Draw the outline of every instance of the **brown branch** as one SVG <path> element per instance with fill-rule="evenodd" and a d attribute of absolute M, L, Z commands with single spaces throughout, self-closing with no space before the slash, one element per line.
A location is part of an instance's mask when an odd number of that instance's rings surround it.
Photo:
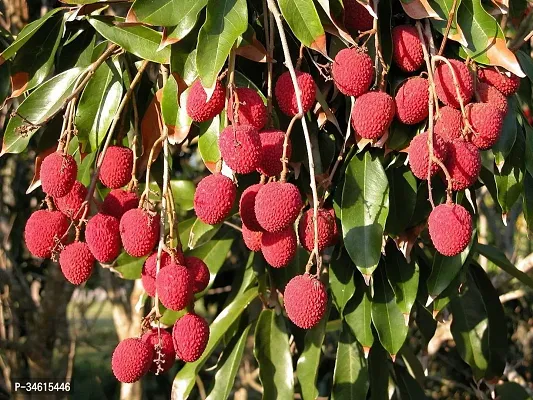
<path fill-rule="evenodd" d="M 291 133 L 296 120 L 302 119 L 302 114 L 296 114 L 291 120 L 286 132 L 284 136 L 283 151 L 281 160 L 283 168 L 280 178 L 280 182 L 286 182 L 286 178 L 288 173 L 288 160 L 287 155 L 289 139 Z"/>
<path fill-rule="evenodd" d="M 439 50 L 438 55 L 442 55 L 443 52 L 446 44 L 453 20 L 454 19 L 457 5 L 457 0 L 454 0 L 453 3 L 452 8 L 449 13 L 448 18 L 447 24 L 442 42 Z"/>

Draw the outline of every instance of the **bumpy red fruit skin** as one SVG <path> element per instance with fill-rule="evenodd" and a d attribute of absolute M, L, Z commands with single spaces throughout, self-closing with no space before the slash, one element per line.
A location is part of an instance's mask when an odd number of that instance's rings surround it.
<path fill-rule="evenodd" d="M 146 292 L 149 296 L 154 297 L 155 295 L 155 284 L 157 265 L 157 251 L 155 251 L 146 259 L 141 272 L 141 277 L 143 286 Z M 173 265 L 172 260 L 169 254 L 162 251 L 160 265 L 160 270 L 169 266 L 169 265 Z"/>
<path fill-rule="evenodd" d="M 399 89 L 395 97 L 396 113 L 397 116 L 400 121 L 405 124 L 412 125 L 419 123 L 428 117 L 429 111 L 428 105 L 429 87 L 428 79 L 416 77 L 407 80 Z"/>
<path fill-rule="evenodd" d="M 194 207 L 197 217 L 205 223 L 213 225 L 222 222 L 229 214 L 235 201 L 236 195 L 236 187 L 231 179 L 221 174 L 214 174 L 203 178 L 199 183 L 196 190 L 194 198 Z"/>
<path fill-rule="evenodd" d="M 373 19 L 372 15 L 368 12 L 366 8 L 355 0 L 343 0 L 344 10 L 344 18 L 345 26 L 350 29 L 363 32 L 372 29 L 373 25 Z"/>
<path fill-rule="evenodd" d="M 328 298 L 326 289 L 322 283 L 314 277 L 308 274 L 298 275 L 291 279 L 286 286 L 284 294 L 284 304 L 287 315 L 292 322 L 299 327 L 305 329 L 309 329 L 317 325 L 323 316 L 326 310 Z"/>
<path fill-rule="evenodd" d="M 319 252 L 333 243 L 334 237 L 335 221 L 331 214 L 327 210 L 319 208 L 318 211 L 318 248 Z M 308 251 L 312 251 L 314 247 L 314 224 L 313 219 L 314 211 L 312 207 L 304 213 L 300 219 L 298 226 L 298 234 L 301 245 Z"/>
<path fill-rule="evenodd" d="M 131 180 L 133 164 L 133 153 L 131 149 L 120 146 L 110 146 L 107 151 L 101 165 L 99 176 L 100 182 L 105 186 L 109 188 L 116 189 L 126 185 Z"/>
<path fill-rule="evenodd" d="M 87 188 L 82 184 L 78 181 L 75 181 L 71 189 L 67 195 L 55 199 L 55 204 L 58 209 L 64 214 L 68 217 L 74 220 L 78 220 L 82 215 L 84 210 L 81 208 L 84 202 L 87 195 Z"/>
<path fill-rule="evenodd" d="M 189 91 L 186 107 L 187 114 L 196 122 L 202 122 L 210 120 L 220 113 L 224 109 L 225 103 L 225 90 L 219 81 L 217 81 L 214 91 L 208 102 L 207 99 L 207 95 L 199 80 L 194 82 Z"/>
<path fill-rule="evenodd" d="M 481 102 L 491 104 L 500 110 L 504 116 L 508 110 L 508 105 L 507 98 L 499 91 L 495 87 L 491 85 L 480 82 L 477 86 L 477 93 Z"/>
<path fill-rule="evenodd" d="M 452 74 L 449 67 L 446 63 L 442 63 L 437 66 L 435 74 L 435 85 L 438 98 L 444 103 L 455 108 L 460 108 L 460 104 L 457 97 L 457 93 Z M 449 61 L 453 68 L 457 77 L 459 88 L 459 92 L 464 104 L 467 104 L 471 99 L 473 95 L 473 80 L 469 70 L 465 64 L 458 60 L 451 59 Z"/>
<path fill-rule="evenodd" d="M 466 111 L 467 116 L 473 131 L 470 135 L 471 142 L 481 150 L 486 150 L 492 147 L 499 139 L 503 126 L 503 115 L 499 109 L 489 103 L 475 103 L 467 106 Z"/>
<path fill-rule="evenodd" d="M 136 193 L 127 191 L 122 189 L 113 189 L 105 198 L 102 204 L 101 211 L 104 214 L 111 215 L 119 219 L 120 219 L 125 212 L 137 207 L 139 202 L 139 198 Z"/>
<path fill-rule="evenodd" d="M 56 152 L 45 157 L 41 164 L 40 175 L 41 185 L 44 192 L 49 195 L 55 198 L 61 197 L 67 195 L 71 189 L 76 179 L 77 173 L 77 165 L 74 159 L 71 155 Z"/>
<path fill-rule="evenodd" d="M 151 366 L 154 355 L 152 347 L 147 343 L 138 338 L 129 338 L 120 342 L 113 352 L 112 361 L 112 371 L 118 381 L 125 383 L 132 383 L 137 381 L 148 372 Z"/>
<path fill-rule="evenodd" d="M 484 69 L 478 69 L 478 77 L 480 81 L 491 85 L 497 88 L 500 92 L 506 96 L 510 96 L 518 91 L 520 84 L 520 78 L 512 73 L 510 77 L 505 74 L 499 72 L 493 68 L 486 68 Z"/>
<path fill-rule="evenodd" d="M 293 227 L 289 226 L 284 231 L 272 233 L 270 232 L 263 232 L 261 239 L 261 251 L 266 261 L 274 268 L 281 268 L 287 266 L 296 254 L 297 248 L 297 241 L 296 234 Z"/>
<path fill-rule="evenodd" d="M 141 257 L 147 255 L 151 252 L 157 241 L 160 227 L 160 219 L 159 215 L 152 216 L 146 211 L 140 208 L 136 208 L 128 211 L 123 215 L 120 221 L 120 235 L 124 249 L 129 255 L 136 257 Z"/>
<path fill-rule="evenodd" d="M 374 67 L 371 59 L 361 48 L 347 48 L 338 52 L 332 65 L 332 76 L 336 86 L 343 94 L 357 97 L 367 92 L 373 80 L 374 72 Z"/>
<path fill-rule="evenodd" d="M 172 335 L 164 329 L 153 328 L 142 335 L 141 340 L 149 345 L 153 350 L 154 354 L 154 358 L 151 364 L 150 371 L 154 373 L 158 373 L 158 364 L 156 361 L 157 355 L 156 346 L 161 345 L 162 361 L 159 365 L 162 370 L 159 373 L 163 373 L 171 369 L 175 362 L 175 358 L 176 356 L 173 343 Z"/>
<path fill-rule="evenodd" d="M 367 139 L 376 139 L 382 136 L 389 127 L 395 114 L 395 103 L 391 96 L 384 92 L 368 92 L 357 99 L 352 111 L 352 126 L 358 135 Z"/>
<path fill-rule="evenodd" d="M 393 53 L 393 59 L 396 65 L 402 70 L 406 72 L 414 72 L 421 68 L 424 62 L 422 46 L 417 30 L 414 26 L 406 25 L 401 25 L 393 28 L 392 31 Z"/>
<path fill-rule="evenodd" d="M 463 126 L 463 119 L 461 111 L 449 106 L 445 106 L 440 108 L 440 116 L 435 124 L 434 129 L 434 133 L 442 138 L 444 141 L 449 142 L 458 139 L 462 136 Z"/>
<path fill-rule="evenodd" d="M 411 170 L 416 177 L 422 180 L 426 180 L 428 177 L 429 155 L 428 144 L 427 145 L 428 137 L 427 131 L 414 137 L 409 146 L 409 163 Z M 440 137 L 435 135 L 433 139 L 433 150 L 434 156 L 438 158 L 441 161 L 445 161 L 447 154 L 447 145 Z M 433 176 L 439 171 L 440 167 L 436 163 L 432 163 L 431 172 L 431 176 Z"/>
<path fill-rule="evenodd" d="M 175 323 L 172 333 L 175 351 L 178 358 L 185 362 L 193 362 L 199 359 L 203 353 L 208 343 L 210 330 L 207 322 L 199 316 L 188 312 Z"/>
<path fill-rule="evenodd" d="M 238 113 L 238 124 L 243 125 L 250 125 L 259 130 L 263 128 L 267 121 L 267 110 L 262 99 L 256 91 L 250 88 L 237 88 L 235 91 L 238 97 L 239 104 Z M 233 102 L 230 102 L 228 109 L 228 118 L 232 123 L 234 117 Z"/>
<path fill-rule="evenodd" d="M 33 256 L 43 258 L 50 258 L 52 251 L 55 247 L 58 239 L 62 238 L 64 234 L 68 229 L 69 225 L 69 221 L 65 215 L 58 211 L 38 210 L 31 214 L 26 224 L 24 233 L 26 246 Z M 67 238 L 64 238 L 62 243 L 66 243 Z"/>
<path fill-rule="evenodd" d="M 261 158 L 260 149 L 261 151 L 261 141 L 257 129 L 250 125 L 240 125 L 238 126 L 232 125 L 225 128 L 220 134 L 218 143 L 222 157 L 228 166 L 234 171 L 241 174 L 246 174 L 255 171 L 259 165 Z"/>
<path fill-rule="evenodd" d="M 242 227 L 242 234 L 244 242 L 247 248 L 252 251 L 257 252 L 261 251 L 261 247 L 262 231 L 255 231 L 249 230 L 244 224 Z"/>
<path fill-rule="evenodd" d="M 210 278 L 210 272 L 207 266 L 204 261 L 199 258 L 192 256 L 187 256 L 184 261 L 190 275 L 192 284 L 192 289 L 193 293 L 198 293 L 203 291 L 208 286 Z"/>
<path fill-rule="evenodd" d="M 119 221 L 117 218 L 99 213 L 90 218 L 87 224 L 85 233 L 86 241 L 92 253 L 97 260 L 104 263 L 108 263 L 114 260 L 119 255 L 121 246 L 121 240 L 119 230 Z"/>
<path fill-rule="evenodd" d="M 468 211 L 460 205 L 454 204 L 441 204 L 431 211 L 428 222 L 430 236 L 433 243 L 438 252 L 449 257 L 454 256 L 462 252 L 467 246 L 470 241 L 472 230 L 472 218 Z"/>
<path fill-rule="evenodd" d="M 66 246 L 60 253 L 59 262 L 62 273 L 68 281 L 75 285 L 79 285 L 88 280 L 92 272 L 95 260 L 87 244 L 83 242 L 75 242 Z"/>
<path fill-rule="evenodd" d="M 293 223 L 294 223 L 303 205 L 300 194 L 297 187 L 291 183 L 275 182 L 269 182 L 260 189 L 255 200 L 255 212 L 257 220 L 262 228 L 270 232 L 280 232 Z"/>
<path fill-rule="evenodd" d="M 239 203 L 239 211 L 243 225 L 249 229 L 255 231 L 261 231 L 262 229 L 257 220 L 255 213 L 255 200 L 258 192 L 263 186 L 263 184 L 254 184 L 244 190 L 241 196 Z"/>
<path fill-rule="evenodd" d="M 187 268 L 181 265 L 174 264 L 160 270 L 156 277 L 156 287 L 159 298 L 162 304 L 167 308 L 173 310 L 178 311 L 186 307 L 191 300 L 193 295 L 192 288 L 192 280 Z"/>
<path fill-rule="evenodd" d="M 326 211 L 331 215 L 333 222 L 333 230 L 332 239 L 330 245 L 331 246 L 337 244 L 339 240 L 339 233 L 337 223 L 336 215 L 334 210 L 331 206 L 331 208 L 326 208 Z"/>
<path fill-rule="evenodd" d="M 481 168 L 481 158 L 479 149 L 471 143 L 458 139 L 448 144 L 448 155 L 444 164 L 450 173 L 452 182 L 452 190 L 459 191 L 464 189 L 472 185 L 477 181 Z"/>
<path fill-rule="evenodd" d="M 259 133 L 261 144 L 261 159 L 257 170 L 258 172 L 267 176 L 277 176 L 282 172 L 283 166 L 281 160 L 283 156 L 283 150 L 285 134 L 283 131 L 273 129 L 269 130 L 265 130 Z M 292 147 L 290 139 L 288 139 L 286 156 L 289 161 L 292 154 Z"/>
<path fill-rule="evenodd" d="M 287 71 L 278 78 L 275 88 L 275 94 L 279 107 L 283 113 L 291 117 L 299 113 L 298 108 L 297 101 L 290 73 Z M 296 71 L 297 80 L 301 93 L 303 112 L 307 113 L 315 103 L 316 97 L 316 90 L 314 81 L 311 75 L 304 72 Z"/>

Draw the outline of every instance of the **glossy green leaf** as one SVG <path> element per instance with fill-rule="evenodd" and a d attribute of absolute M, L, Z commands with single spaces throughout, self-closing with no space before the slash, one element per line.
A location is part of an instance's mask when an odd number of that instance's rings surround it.
<path fill-rule="evenodd" d="M 276 315 L 275 310 L 265 309 L 261 312 L 255 330 L 255 339 L 254 354 L 258 362 L 260 371 L 259 375 L 263 388 L 263 400 L 292 399 L 294 394 L 293 370 L 289 342 L 289 338 L 285 318 L 281 315 Z"/>
<path fill-rule="evenodd" d="M 279 291 L 283 292 L 286 285 L 294 276 L 303 274 L 305 271 L 305 267 L 309 258 L 309 254 L 306 250 L 301 247 L 298 247 L 297 252 L 295 256 L 287 266 L 283 268 L 270 268 L 270 274 L 274 282 L 276 287 Z"/>
<path fill-rule="evenodd" d="M 56 64 L 56 72 L 58 73 L 74 67 L 86 68 L 92 63 L 92 55 L 96 45 L 96 34 L 91 28 L 90 30 L 78 31 L 78 35 L 74 34 L 69 38 L 67 42 L 63 42 L 58 52 L 58 58 Z"/>
<path fill-rule="evenodd" d="M 495 172 L 495 178 L 497 187 L 498 199 L 500 205 L 502 209 L 503 215 L 507 214 L 518 199 L 523 190 L 523 172 L 520 167 L 518 167 L 512 158 L 512 152 L 511 156 L 503 166 L 500 172 Z"/>
<path fill-rule="evenodd" d="M 416 316 L 415 318 L 416 324 L 421 334 L 423 341 L 424 348 L 428 348 L 427 347 L 430 341 L 433 337 L 435 333 L 437 325 L 437 321 L 433 317 L 432 312 L 427 308 L 418 300 L 416 303 Z M 434 304 L 435 305 L 438 300 L 437 298 Z"/>
<path fill-rule="evenodd" d="M 221 158 L 220 150 L 218 146 L 218 138 L 221 128 L 221 121 L 220 116 L 215 116 L 212 121 L 200 123 L 200 134 L 198 142 L 199 151 L 203 161 L 208 169 L 213 172 L 216 164 Z"/>
<path fill-rule="evenodd" d="M 217 232 L 221 228 L 222 224 L 210 225 L 205 223 L 198 218 L 194 223 L 191 229 L 188 241 L 188 248 L 192 250 L 205 244 L 210 241 Z"/>
<path fill-rule="evenodd" d="M 516 140 L 518 127 L 517 120 L 517 110 L 516 112 L 517 102 L 515 97 L 508 97 L 508 111 L 505 117 L 503 126 L 500 137 L 492 149 L 495 159 L 496 166 L 499 167 L 503 166 L 506 159 L 510 154 Z"/>
<path fill-rule="evenodd" d="M 365 283 L 361 277 L 358 278 L 354 295 L 348 302 L 344 311 L 344 318 L 358 341 L 363 347 L 366 353 L 371 348 L 374 342 L 374 337 L 372 331 L 372 306 L 370 294 L 370 289 Z"/>
<path fill-rule="evenodd" d="M 528 275 L 516 268 L 507 258 L 503 252 L 499 249 L 489 245 L 479 243 L 475 246 L 478 253 L 485 257 L 510 275 L 517 279 L 522 283 L 533 289 L 533 279 Z"/>
<path fill-rule="evenodd" d="M 334 302 L 340 314 L 342 315 L 345 306 L 355 292 L 354 273 L 355 268 L 348 255 L 344 251 L 338 258 L 336 254 L 333 255 L 330 266 L 330 287 L 333 299 Z"/>
<path fill-rule="evenodd" d="M 194 183 L 189 180 L 170 180 L 170 186 L 173 194 L 175 205 L 179 207 L 180 210 L 188 211 L 194 209 L 194 194 L 196 189 Z"/>
<path fill-rule="evenodd" d="M 116 258 L 113 268 L 119 272 L 121 278 L 131 280 L 139 279 L 141 276 L 141 272 L 145 259 L 146 261 L 147 256 L 138 258 L 131 256 L 124 251 Z"/>
<path fill-rule="evenodd" d="M 390 188 L 390 207 L 385 229 L 390 235 L 399 235 L 405 231 L 411 219 L 416 206 L 417 196 L 417 183 L 416 179 L 408 167 L 403 167 L 397 168 L 392 168 L 387 171 L 387 175 Z"/>
<path fill-rule="evenodd" d="M 418 384 L 424 386 L 426 378 L 424 368 L 422 365 L 421 361 L 410 346 L 408 342 L 406 342 L 400 351 L 401 357 L 406 367 L 408 373 L 415 379 Z"/>
<path fill-rule="evenodd" d="M 185 107 L 180 107 L 180 104 L 186 105 L 188 90 L 185 90 L 180 96 L 178 84 L 173 75 L 170 75 L 163 89 L 161 103 L 161 108 L 163 119 L 169 130 L 169 140 L 171 144 L 181 143 L 188 135 L 193 121 L 188 115 Z"/>
<path fill-rule="evenodd" d="M 326 39 L 323 27 L 314 4 L 312 0 L 279 0 L 278 3 L 283 16 L 294 34 L 304 45 L 326 54 Z"/>
<path fill-rule="evenodd" d="M 380 343 L 376 343 L 370 350 L 369 359 L 369 375 L 371 396 L 371 400 L 389 400 L 389 377 L 390 375 L 388 357 L 387 353 Z"/>
<path fill-rule="evenodd" d="M 206 5 L 207 0 L 136 0 L 131 9 L 130 13 L 134 14 L 136 20 L 148 24 L 158 26 L 174 26 L 184 24 L 184 19 L 195 25 L 198 12 Z"/>
<path fill-rule="evenodd" d="M 197 219 L 196 217 L 192 217 L 183 221 L 179 221 L 179 235 L 182 246 L 183 251 L 187 251 L 189 249 L 188 244 L 190 233 L 194 224 Z"/>
<path fill-rule="evenodd" d="M 501 400 L 532 400 L 533 398 L 521 385 L 515 382 L 506 382 L 502 384 L 495 387 L 495 391 L 498 399 Z"/>
<path fill-rule="evenodd" d="M 454 16 L 451 24 L 449 28 L 448 38 L 466 46 L 468 44 L 460 26 L 457 22 L 457 11 L 461 3 L 461 0 L 433 0 L 434 9 L 441 19 L 432 18 L 431 22 L 434 28 L 442 35 L 444 35 L 448 27 L 448 21 L 450 13 L 454 11 Z M 453 9 L 455 1 L 455 9 Z"/>
<path fill-rule="evenodd" d="M 425 394 L 423 389 L 415 379 L 410 375 L 406 369 L 396 364 L 395 363 L 394 368 L 396 378 L 396 382 L 398 386 L 400 394 L 402 400 L 422 400 L 428 398 Z"/>
<path fill-rule="evenodd" d="M 191 50 L 186 46 L 182 46 L 179 44 L 171 46 L 171 72 L 176 74 L 184 80 L 187 85 L 191 85 L 197 77 L 198 75 L 196 67 L 196 49 Z"/>
<path fill-rule="evenodd" d="M 90 185 L 92 170 L 96 157 L 97 152 L 93 152 L 86 155 L 83 159 L 81 163 L 78 168 L 77 180 L 87 187 Z"/>
<path fill-rule="evenodd" d="M 435 298 L 443 292 L 447 288 L 457 275 L 464 264 L 470 252 L 470 247 L 467 247 L 462 253 L 452 257 L 446 257 L 437 252 L 435 254 L 433 261 L 432 270 L 427 282 L 428 293 L 431 300 Z"/>

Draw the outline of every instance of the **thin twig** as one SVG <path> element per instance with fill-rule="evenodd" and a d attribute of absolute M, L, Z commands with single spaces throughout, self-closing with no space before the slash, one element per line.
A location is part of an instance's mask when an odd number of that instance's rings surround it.
<path fill-rule="evenodd" d="M 348 141 L 350 137 L 351 116 L 354 105 L 354 97 L 350 97 L 351 101 L 351 106 L 348 120 L 347 125 L 346 133 L 344 139 L 343 145 L 335 163 L 331 170 L 331 171 L 327 180 L 327 186 L 329 187 L 331 184 L 335 174 L 340 164 L 343 160 L 345 155 Z"/>
<path fill-rule="evenodd" d="M 438 54 L 440 57 L 443 53 L 448 37 L 455 15 L 457 4 L 457 0 L 454 0 L 453 3 L 452 8 L 449 13 L 448 18 L 447 24 L 444 35 Z"/>
<path fill-rule="evenodd" d="M 232 110 L 233 109 L 234 114 L 233 117 L 233 124 L 234 126 L 238 125 L 238 101 L 237 104 L 237 109 L 235 106 L 234 92 L 235 86 L 234 84 L 235 76 L 236 44 L 235 42 L 230 52 L 228 66 L 228 83 L 226 89 L 226 102 L 225 127 L 227 127 L 229 123 L 229 109 L 230 102 L 234 102 Z"/>
<path fill-rule="evenodd" d="M 270 23 L 273 16 L 269 12 L 266 0 L 263 0 L 263 11 L 265 34 L 265 38 L 267 50 L 267 103 L 268 117 L 267 126 L 268 128 L 272 127 L 272 116 L 273 106 L 272 97 L 273 75 L 273 50 L 274 46 L 273 39 L 273 23 Z"/>
<path fill-rule="evenodd" d="M 280 182 L 286 182 L 286 178 L 288 173 L 288 161 L 287 153 L 289 145 L 289 138 L 295 123 L 295 121 L 302 118 L 302 114 L 296 114 L 291 120 L 286 132 L 284 136 L 283 151 L 281 160 L 283 167 L 280 178 Z"/>

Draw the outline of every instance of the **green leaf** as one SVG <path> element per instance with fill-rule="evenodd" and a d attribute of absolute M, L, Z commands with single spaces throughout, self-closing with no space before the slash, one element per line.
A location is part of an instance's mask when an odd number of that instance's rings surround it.
<path fill-rule="evenodd" d="M 218 231 L 223 224 L 211 225 L 205 223 L 198 218 L 194 223 L 190 232 L 188 243 L 188 248 L 192 250 L 205 244 L 209 242 Z"/>
<path fill-rule="evenodd" d="M 396 380 L 402 400 L 418 400 L 427 399 L 423 389 L 415 379 L 410 375 L 406 369 L 394 363 L 394 367 L 396 378 Z"/>
<path fill-rule="evenodd" d="M 140 279 L 141 275 L 142 268 L 147 256 L 139 258 L 131 256 L 124 251 L 116 258 L 114 265 L 114 269 L 119 272 L 121 278 L 131 280 Z"/>
<path fill-rule="evenodd" d="M 177 82 L 173 75 L 170 75 L 163 89 L 161 103 L 161 107 L 163 119 L 169 130 L 169 139 L 172 144 L 180 143 L 186 138 L 188 134 L 193 121 L 192 120 L 187 113 L 185 107 L 181 107 L 178 105 L 187 103 L 188 90 L 185 90 L 182 94 L 180 99 L 179 87 Z"/>
<path fill-rule="evenodd" d="M 427 281 L 428 294 L 429 294 L 431 301 L 439 295 L 447 288 L 457 275 L 466 261 L 471 249 L 471 244 L 462 253 L 452 257 L 446 257 L 437 252 L 435 253 L 431 273 Z"/>
<path fill-rule="evenodd" d="M 283 292 L 286 285 L 294 276 L 303 274 L 305 271 L 305 267 L 309 258 L 309 254 L 306 250 L 301 247 L 298 247 L 296 255 L 286 267 L 282 268 L 270 268 L 270 273 L 277 289 Z"/>
<path fill-rule="evenodd" d="M 417 196 L 417 183 L 416 179 L 408 167 L 403 166 L 399 168 L 392 168 L 387 171 L 387 175 L 390 187 L 390 208 L 385 229 L 389 234 L 397 236 L 404 232 L 408 226 L 416 206 Z"/>
<path fill-rule="evenodd" d="M 208 0 L 136 0 L 129 12 L 134 14 L 136 20 L 148 24 L 158 26 L 174 26 L 184 24 L 184 20 L 190 21 L 194 27 L 198 13 L 206 4 Z"/>
<path fill-rule="evenodd" d="M 190 235 L 190 233 L 194 224 L 197 219 L 196 217 L 192 217 L 183 221 L 179 221 L 179 235 L 183 250 L 183 251 L 187 251 L 189 249 L 188 247 L 188 243 Z"/>
<path fill-rule="evenodd" d="M 214 86 L 218 75 L 225 63 L 228 55 L 237 38 L 246 31 L 248 23 L 248 14 L 246 0 L 208 0 L 206 20 L 199 32 L 196 59 L 196 64 L 198 72 L 204 87 L 210 88 Z"/>
<path fill-rule="evenodd" d="M 159 49 L 159 45 L 162 37 L 161 33 L 142 25 L 126 26 L 115 25 L 114 23 L 120 23 L 125 22 L 123 18 L 96 17 L 92 16 L 88 20 L 91 25 L 103 36 L 107 39 L 123 48 L 127 51 L 143 59 L 149 60 L 158 63 L 169 63 L 170 57 L 170 48 Z"/>
<path fill-rule="evenodd" d="M 354 295 L 349 301 L 344 311 L 344 317 L 348 325 L 354 334 L 359 343 L 363 346 L 365 353 L 371 348 L 374 342 L 374 338 L 371 327 L 372 323 L 371 315 L 372 309 L 372 304 L 370 298 L 370 289 L 365 283 L 361 277 L 359 277 Z"/>
<path fill-rule="evenodd" d="M 92 63 L 92 56 L 96 43 L 96 35 L 93 29 L 88 29 L 90 30 L 79 31 L 72 35 L 68 40 L 68 42 L 63 43 L 58 52 L 58 58 L 56 64 L 56 73 L 62 72 L 73 67 L 77 67 L 86 68 Z"/>
<path fill-rule="evenodd" d="M 389 400 L 389 378 L 390 374 L 387 353 L 379 342 L 374 345 L 370 351 L 369 360 L 369 375 L 371 396 L 371 400 Z"/>
<path fill-rule="evenodd" d="M 508 111 L 505 117 L 503 126 L 500 137 L 492 149 L 495 158 L 495 162 L 498 167 L 503 166 L 506 159 L 510 153 L 516 140 L 518 127 L 517 120 L 517 111 L 516 113 L 517 102 L 515 97 L 508 97 Z"/>
<path fill-rule="evenodd" d="M 278 0 L 279 6 L 284 17 L 295 36 L 306 46 L 326 54 L 326 37 L 318 13 L 312 0 Z"/>
<path fill-rule="evenodd" d="M 511 153 L 511 157 L 504 164 L 500 172 L 495 172 L 496 186 L 497 184 L 498 201 L 502 209 L 503 214 L 506 215 L 518 199 L 523 190 L 523 172 L 520 167 L 516 166 Z"/>
<path fill-rule="evenodd" d="M 437 325 L 437 321 L 433 317 L 431 311 L 427 308 L 419 301 L 417 301 L 416 306 L 417 306 L 415 320 L 423 340 L 423 345 L 426 349 L 430 341 L 433 337 L 435 333 Z M 438 299 L 433 303 L 436 304 Z"/>
<path fill-rule="evenodd" d="M 441 20 L 434 18 L 430 20 L 434 28 L 444 36 L 445 33 L 448 27 L 448 21 L 451 11 L 454 11 L 454 16 L 451 24 L 449 28 L 448 38 L 458 42 L 465 46 L 468 45 L 461 28 L 457 22 L 457 11 L 461 3 L 461 0 L 455 0 L 455 10 L 451 10 L 453 9 L 454 0 L 433 0 L 434 9 L 438 14 Z"/>
<path fill-rule="evenodd" d="M 181 44 L 176 44 L 171 47 L 171 72 L 177 74 L 184 80 L 186 84 L 190 86 L 194 81 L 198 75 L 196 67 L 196 49 L 190 50 L 188 46 L 181 46 Z"/>
<path fill-rule="evenodd" d="M 194 200 L 195 186 L 193 182 L 189 180 L 181 180 L 171 180 L 170 185 L 173 195 L 175 204 L 180 208 L 180 210 L 186 211 L 194 209 Z"/>
<path fill-rule="evenodd" d="M 342 195 L 341 214 L 342 227 L 345 246 L 351 258 L 359 270 L 365 275 L 371 275 L 377 266 L 381 255 L 382 239 L 383 232 L 389 209 L 389 187 L 387 178 L 379 158 L 373 158 L 368 151 L 353 157 L 346 170 Z"/>
<path fill-rule="evenodd" d="M 517 383 L 513 382 L 506 382 L 502 384 L 495 387 L 495 391 L 498 399 L 503 400 L 531 400 L 533 399 L 523 387 Z"/>
<path fill-rule="evenodd" d="M 200 123 L 200 134 L 198 143 L 199 151 L 203 161 L 208 169 L 213 172 L 216 164 L 221 158 L 220 151 L 218 145 L 218 138 L 221 128 L 221 121 L 220 116 L 216 116 L 210 121 Z"/>
<path fill-rule="evenodd" d="M 533 289 L 533 279 L 528 275 L 516 268 L 507 258 L 503 252 L 499 249 L 492 246 L 487 245 L 479 243 L 476 245 L 476 249 L 479 254 L 485 257 L 506 272 L 524 284 Z"/>
<path fill-rule="evenodd" d="M 0 65 L 0 104 L 4 104 L 4 102 L 8 96 L 11 91 L 11 82 L 10 75 L 11 65 L 8 61 Z"/>
<path fill-rule="evenodd" d="M 93 164 L 96 158 L 96 152 L 94 152 L 86 155 L 83 159 L 81 163 L 78 167 L 77 181 L 78 180 L 84 185 L 88 187 L 90 185 L 91 177 L 91 173 Z"/>
<path fill-rule="evenodd" d="M 0 155 L 7 153 L 20 153 L 26 148 L 31 138 L 40 126 L 30 126 L 26 121 L 36 125 L 41 123 L 60 110 L 63 106 L 64 101 L 71 93 L 74 85 L 83 70 L 79 68 L 73 68 L 53 77 L 35 90 L 21 103 L 17 110 L 18 114 L 10 119 L 5 129 L 3 146 Z M 25 122 L 21 116 L 23 116 L 26 120 Z"/>
<path fill-rule="evenodd" d="M 528 171 L 524 178 L 524 183 L 523 204 L 522 202 L 523 208 L 524 218 L 527 224 L 528 232 L 533 232 L 533 178 Z"/>
<path fill-rule="evenodd" d="M 289 338 L 285 320 L 282 315 L 276 315 L 275 310 L 264 309 L 261 313 L 258 320 L 255 332 L 255 339 L 254 354 L 258 362 L 260 371 L 259 375 L 263 388 L 263 400 L 292 399 L 294 394 L 293 371 L 292 362 L 289 344 Z"/>
<path fill-rule="evenodd" d="M 353 264 L 346 253 L 342 252 L 339 258 L 335 253 L 331 260 L 330 269 L 330 287 L 333 299 L 334 302 L 340 314 L 342 315 L 345 306 L 355 292 L 354 273 Z"/>

